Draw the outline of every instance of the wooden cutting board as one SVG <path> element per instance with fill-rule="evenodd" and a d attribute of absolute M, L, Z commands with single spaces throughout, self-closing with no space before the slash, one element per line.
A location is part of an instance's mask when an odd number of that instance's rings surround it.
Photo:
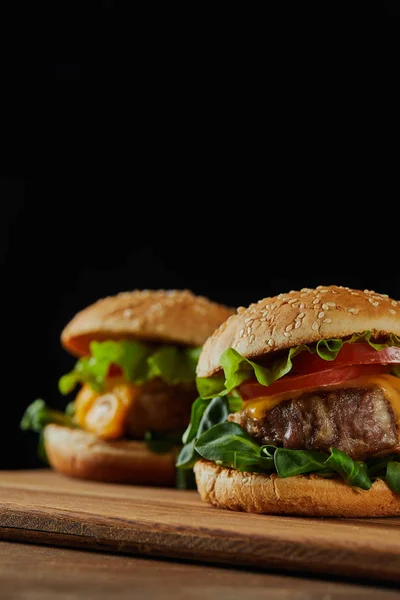
<path fill-rule="evenodd" d="M 211 563 L 315 574 L 396 582 L 400 581 L 400 519 L 392 518 L 370 519 L 318 519 L 261 515 L 233 512 L 215 508 L 201 501 L 196 491 L 189 491 L 108 484 L 70 479 L 48 470 L 0 471 L 0 538 L 4 539 L 133 554 L 153 557 L 176 558 Z"/>

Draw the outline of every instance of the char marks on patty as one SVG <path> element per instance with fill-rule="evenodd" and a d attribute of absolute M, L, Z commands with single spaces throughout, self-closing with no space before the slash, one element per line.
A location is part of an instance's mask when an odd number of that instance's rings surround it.
<path fill-rule="evenodd" d="M 374 385 L 370 387 L 342 388 L 329 392 L 321 390 L 302 394 L 298 398 L 284 401 L 265 413 L 263 419 L 256 419 L 248 415 L 245 409 L 230 416 L 229 419 L 238 423 L 260 444 L 272 444 L 292 449 L 301 449 L 328 452 L 331 447 L 338 448 L 356 460 L 365 460 L 375 455 L 383 455 L 398 451 L 398 428 L 393 410 L 381 387 Z"/>

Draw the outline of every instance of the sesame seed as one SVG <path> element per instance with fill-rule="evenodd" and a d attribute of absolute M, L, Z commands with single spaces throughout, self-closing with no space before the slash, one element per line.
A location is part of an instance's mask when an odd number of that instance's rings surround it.
<path fill-rule="evenodd" d="M 331 290 L 332 294 L 338 294 L 339 292 L 335 290 Z"/>
<path fill-rule="evenodd" d="M 392 300 L 391 304 L 393 305 L 391 306 L 397 306 L 398 302 L 396 300 Z"/>
<path fill-rule="evenodd" d="M 269 313 L 268 310 L 265 310 L 262 314 L 263 318 L 264 317 L 268 316 Z"/>
<path fill-rule="evenodd" d="M 249 343 L 252 343 L 254 341 L 255 337 L 255 336 L 256 335 L 252 334 L 249 339 Z"/>
<path fill-rule="evenodd" d="M 382 298 L 388 299 L 386 298 L 388 298 L 388 294 L 381 294 Z"/>
<path fill-rule="evenodd" d="M 242 478 L 242 483 L 245 484 L 247 483 L 249 479 L 247 477 L 243 477 L 245 478 Z"/>
<path fill-rule="evenodd" d="M 328 293 L 329 290 L 324 289 L 322 290 L 322 289 L 318 291 L 323 294 Z"/>
<path fill-rule="evenodd" d="M 322 311 L 318 314 L 318 318 L 322 319 L 325 315 L 326 314 Z"/>
<path fill-rule="evenodd" d="M 353 314 L 358 314 L 359 310 L 358 308 L 349 308 L 348 311 L 349 312 Z"/>
<path fill-rule="evenodd" d="M 304 318 L 305 314 L 304 312 L 301 312 L 298 316 L 297 318 L 300 319 Z"/>
<path fill-rule="evenodd" d="M 305 305 L 304 303 L 300 303 L 299 306 L 300 309 L 302 309 L 306 306 Z"/>
<path fill-rule="evenodd" d="M 298 298 L 293 298 L 288 301 L 289 304 L 293 304 L 293 303 L 298 301 Z"/>
<path fill-rule="evenodd" d="M 268 341 L 268 345 L 271 347 L 274 346 L 274 341 L 271 337 Z"/>
<path fill-rule="evenodd" d="M 329 307 L 328 303 L 324 303 L 323 305 L 322 303 L 322 309 L 327 311 L 328 309 L 329 311 Z"/>
<path fill-rule="evenodd" d="M 374 303 L 373 297 L 372 299 L 371 297 L 367 299 L 369 300 L 368 301 L 372 304 Z"/>
<path fill-rule="evenodd" d="M 315 320 L 312 324 L 312 328 L 314 331 L 318 330 L 319 326 L 318 322 L 316 321 Z"/>
<path fill-rule="evenodd" d="M 300 297 L 304 298 L 302 297 L 305 297 L 309 295 L 308 291 L 307 293 L 302 293 L 301 292 Z"/>
<path fill-rule="evenodd" d="M 260 322 L 265 322 L 267 319 L 265 317 L 261 317 L 260 320 Z"/>
<path fill-rule="evenodd" d="M 377 301 L 373 301 L 372 304 L 372 306 L 376 307 L 379 306 L 380 303 Z"/>
<path fill-rule="evenodd" d="M 284 333 L 283 331 L 283 335 L 286 337 L 289 337 L 290 335 L 290 333 L 286 331 Z"/>
<path fill-rule="evenodd" d="M 396 314 L 396 311 L 393 309 L 389 309 L 389 312 L 392 314 Z"/>
<path fill-rule="evenodd" d="M 265 307 L 266 309 L 270 309 L 271 305 L 270 304 L 266 304 Z"/>
<path fill-rule="evenodd" d="M 331 323 L 332 321 L 332 319 L 328 317 L 324 319 L 323 322 L 326 323 Z"/>
<path fill-rule="evenodd" d="M 326 304 L 330 307 L 336 307 L 336 303 L 334 302 L 327 302 Z"/>
<path fill-rule="evenodd" d="M 251 317 L 247 317 L 249 318 L 246 318 L 244 322 L 249 325 L 251 325 L 251 324 L 254 320 L 255 319 Z"/>
<path fill-rule="evenodd" d="M 352 290 L 351 295 L 357 296 L 361 295 L 358 293 L 353 291 Z"/>
<path fill-rule="evenodd" d="M 293 328 L 293 324 L 289 324 L 286 328 L 287 333 L 288 332 L 292 330 Z"/>
<path fill-rule="evenodd" d="M 247 327 L 247 334 L 250 335 L 251 333 L 251 327 L 249 327 L 251 326 Z"/>
<path fill-rule="evenodd" d="M 302 323 L 299 319 L 298 321 L 296 321 L 295 325 L 295 329 L 299 329 L 297 328 L 301 327 Z"/>
<path fill-rule="evenodd" d="M 313 300 L 313 304 L 316 304 L 320 302 L 320 299 L 318 298 L 316 298 Z"/>

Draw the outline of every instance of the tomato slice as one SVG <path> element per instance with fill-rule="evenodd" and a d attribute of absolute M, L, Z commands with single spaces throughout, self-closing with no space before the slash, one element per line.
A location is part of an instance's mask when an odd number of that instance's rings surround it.
<path fill-rule="evenodd" d="M 299 373 L 304 374 L 322 371 L 329 369 L 333 366 L 336 368 L 352 365 L 387 364 L 391 364 L 400 363 L 400 348 L 394 347 L 388 347 L 381 350 L 376 350 L 366 343 L 345 343 L 340 350 L 336 358 L 332 361 L 327 361 L 318 356 L 318 354 L 311 354 L 307 351 L 302 352 L 292 360 L 293 364 L 291 373 Z"/>
<path fill-rule="evenodd" d="M 239 387 L 239 392 L 243 400 L 248 400 L 257 397 L 268 396 L 310 388 L 322 387 L 341 383 L 345 381 L 358 378 L 367 375 L 376 375 L 390 372 L 390 367 L 383 365 L 351 365 L 349 366 L 329 368 L 322 371 L 298 375 L 287 375 L 268 386 L 261 385 L 255 378 L 244 382 Z"/>
<path fill-rule="evenodd" d="M 118 365 L 112 364 L 111 364 L 108 371 L 108 375 L 109 377 L 113 377 L 118 376 L 122 374 L 122 370 Z"/>

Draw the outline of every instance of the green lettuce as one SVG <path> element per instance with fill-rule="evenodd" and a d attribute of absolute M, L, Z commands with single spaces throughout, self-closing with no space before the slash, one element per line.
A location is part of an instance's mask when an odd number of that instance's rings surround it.
<path fill-rule="evenodd" d="M 293 365 L 292 359 L 301 352 L 307 351 L 311 354 L 316 354 L 325 361 L 334 361 L 344 344 L 349 343 L 365 342 L 378 351 L 384 348 L 393 346 L 400 347 L 400 338 L 392 333 L 384 343 L 376 343 L 371 341 L 372 331 L 365 331 L 359 334 L 354 334 L 348 339 L 337 339 L 319 340 L 316 344 L 311 346 L 304 344 L 290 348 L 284 355 L 277 359 L 268 367 L 260 365 L 242 356 L 239 352 L 232 348 L 228 348 L 221 354 L 220 363 L 224 374 L 206 378 L 197 377 L 196 382 L 198 391 L 200 396 L 207 399 L 215 396 L 228 394 L 246 380 L 255 377 L 260 384 L 268 386 L 291 371 Z M 395 366 L 392 371 L 395 375 L 400 376 L 400 366 Z"/>
<path fill-rule="evenodd" d="M 71 427 L 77 427 L 70 415 L 58 410 L 49 408 L 43 399 L 37 399 L 27 407 L 20 421 L 20 428 L 25 431 L 32 431 L 40 434 L 48 424 L 56 424 Z"/>
<path fill-rule="evenodd" d="M 43 399 L 35 399 L 26 409 L 20 421 L 20 428 L 24 431 L 32 431 L 39 434 L 37 449 L 38 457 L 43 464 L 48 465 L 48 460 L 45 448 L 44 437 L 44 428 L 50 424 L 56 424 L 73 428 L 78 427 L 72 418 L 71 403 L 67 406 L 65 413 L 58 410 L 49 408 Z"/>
<path fill-rule="evenodd" d="M 315 474 L 321 477 L 339 477 L 348 485 L 367 490 L 371 488 L 374 479 L 378 477 L 386 481 L 387 485 L 396 493 L 400 493 L 400 455 L 391 455 L 386 458 L 372 459 L 366 462 L 355 461 L 345 453 L 332 447 L 329 453 L 304 450 L 295 450 L 272 446 L 260 446 L 239 424 L 232 422 L 224 422 L 215 425 L 201 434 L 194 443 L 194 448 L 198 455 L 221 466 L 247 472 L 266 473 L 276 473 L 279 477 L 284 478 L 304 474 Z"/>
<path fill-rule="evenodd" d="M 137 384 L 142 384 L 158 376 L 170 385 L 195 382 L 195 371 L 201 348 L 182 348 L 170 345 L 155 346 L 138 341 L 126 340 L 117 341 L 108 340 L 103 342 L 93 341 L 90 345 L 90 356 L 81 357 L 76 363 L 72 371 L 62 376 L 59 381 L 59 389 L 63 396 L 73 391 L 77 384 L 87 383 L 96 391 L 100 392 L 104 390 L 106 379 L 111 365 L 119 366 L 126 381 Z"/>
<path fill-rule="evenodd" d="M 216 424 L 224 423 L 231 412 L 236 412 L 242 408 L 242 400 L 234 395 L 228 398 L 220 396 L 210 399 L 205 399 L 198 397 L 192 405 L 190 422 L 182 437 L 183 446 L 177 458 L 176 466 L 180 469 L 191 469 L 199 456 L 195 448 L 196 441 L 202 434 Z"/>

